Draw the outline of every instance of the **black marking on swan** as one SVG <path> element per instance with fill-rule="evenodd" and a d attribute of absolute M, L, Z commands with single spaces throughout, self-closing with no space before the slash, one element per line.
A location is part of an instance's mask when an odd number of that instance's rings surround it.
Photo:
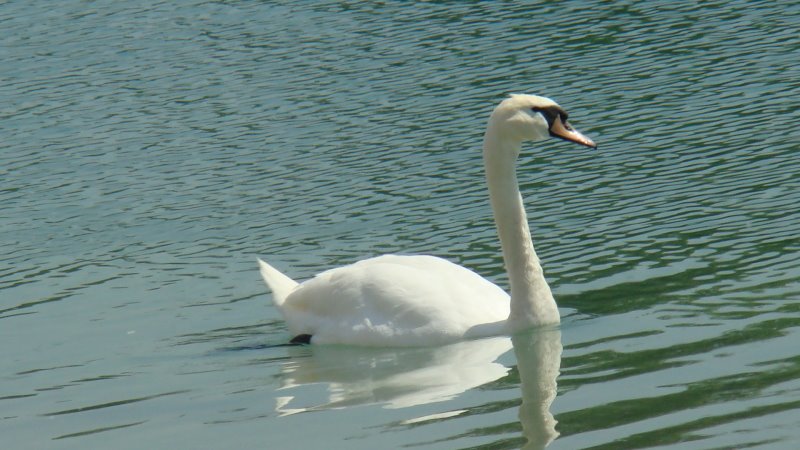
<path fill-rule="evenodd" d="M 301 334 L 296 336 L 289 341 L 289 344 L 298 345 L 305 345 L 310 344 L 312 337 L 312 335 L 308 334 Z"/>

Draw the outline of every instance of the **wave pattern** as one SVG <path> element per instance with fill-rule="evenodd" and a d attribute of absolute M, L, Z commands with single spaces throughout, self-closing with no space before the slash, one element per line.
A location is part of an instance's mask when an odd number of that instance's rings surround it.
<path fill-rule="evenodd" d="M 502 284 L 505 280 L 482 177 L 480 146 L 482 128 L 494 103 L 510 92 L 550 94 L 571 111 L 572 122 L 601 144 L 596 152 L 553 141 L 527 149 L 519 170 L 537 248 L 565 316 L 558 394 L 551 407 L 561 435 L 550 448 L 638 448 L 681 444 L 687 448 L 766 447 L 798 440 L 795 417 L 800 404 L 798 340 L 800 284 L 800 179 L 797 162 L 800 84 L 799 6 L 769 2 L 543 2 L 535 4 L 419 2 L 102 2 L 10 2 L 0 12 L 3 67 L 0 71 L 0 246 L 0 339 L 5 341 L 0 423 L 14 429 L 3 438 L 14 448 L 44 447 L 54 439 L 88 448 L 113 434 L 122 447 L 166 446 L 175 430 L 203 446 L 323 446 L 337 440 L 352 448 L 390 448 L 415 444 L 436 448 L 517 448 L 522 445 L 517 363 L 511 352 L 498 359 L 511 370 L 497 380 L 438 403 L 390 410 L 374 405 L 306 409 L 314 413 L 278 417 L 272 404 L 283 398 L 280 381 L 302 364 L 313 381 L 323 360 L 311 350 L 280 347 L 287 334 L 257 276 L 253 258 L 263 256 L 298 279 L 365 256 L 394 252 L 439 254 L 473 268 Z M 357 359 L 356 367 L 391 372 L 385 364 L 424 364 L 389 353 Z M 288 387 L 297 400 L 318 403 L 320 380 Z M 304 433 L 309 427 L 324 430 L 325 440 Z"/>

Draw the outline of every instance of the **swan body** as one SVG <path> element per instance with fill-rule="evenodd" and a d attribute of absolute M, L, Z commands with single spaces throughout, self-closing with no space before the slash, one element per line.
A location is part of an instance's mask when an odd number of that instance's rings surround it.
<path fill-rule="evenodd" d="M 299 284 L 259 258 L 260 274 L 273 293 L 273 302 L 285 318 L 289 331 L 303 341 L 315 344 L 339 344 L 373 346 L 412 346 L 439 345 L 465 339 L 513 333 L 535 326 L 560 322 L 558 309 L 534 249 L 514 167 L 523 141 L 542 140 L 552 136 L 595 148 L 595 143 L 569 126 L 566 112 L 550 98 L 528 95 L 512 95 L 499 104 L 491 115 L 484 138 L 484 161 L 491 202 L 511 287 L 511 295 L 473 271 L 438 257 L 423 255 L 383 255 L 326 271 L 303 283 Z"/>
<path fill-rule="evenodd" d="M 389 346 L 396 345 L 435 345 L 453 342 L 459 339 L 503 334 L 505 323 L 509 313 L 509 296 L 502 289 L 470 270 L 441 258 L 424 255 L 384 255 L 326 271 L 299 285 L 285 298 L 274 295 L 274 301 L 285 317 L 289 330 L 295 335 L 312 335 L 314 344 L 333 343 L 355 345 Z M 268 279 L 270 270 L 267 263 L 259 261 L 263 278 Z"/>

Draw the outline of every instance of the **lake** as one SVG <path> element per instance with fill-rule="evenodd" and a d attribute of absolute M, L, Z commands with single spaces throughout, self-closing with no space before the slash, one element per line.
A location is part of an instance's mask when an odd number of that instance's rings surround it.
<path fill-rule="evenodd" d="M 506 449 L 741 449 L 793 449 L 800 445 L 800 111 L 800 4 L 761 1 L 691 2 L 256 2 L 61 1 L 6 2 L 0 5 L 0 341 L 0 433 L 5 448 Z M 361 258 L 388 253 L 439 255 L 508 287 L 483 178 L 480 141 L 492 107 L 511 92 L 551 96 L 570 112 L 571 123 L 600 144 L 596 151 L 555 140 L 525 146 L 518 170 L 536 248 L 562 314 L 561 326 L 432 348 L 382 349 L 284 345 L 291 337 L 257 271 L 258 256 L 299 280 Z"/>

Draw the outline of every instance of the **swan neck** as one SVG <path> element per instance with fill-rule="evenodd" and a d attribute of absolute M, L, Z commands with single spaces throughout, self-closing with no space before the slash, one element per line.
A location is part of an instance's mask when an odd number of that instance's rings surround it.
<path fill-rule="evenodd" d="M 504 139 L 490 126 L 484 138 L 484 161 L 491 204 L 502 248 L 503 256 L 511 287 L 511 306 L 508 321 L 512 332 L 527 328 L 531 326 L 559 322 L 559 313 L 550 289 L 544 277 L 540 261 L 535 251 L 516 174 L 516 161 L 521 148 L 521 143 L 508 139 Z"/>

